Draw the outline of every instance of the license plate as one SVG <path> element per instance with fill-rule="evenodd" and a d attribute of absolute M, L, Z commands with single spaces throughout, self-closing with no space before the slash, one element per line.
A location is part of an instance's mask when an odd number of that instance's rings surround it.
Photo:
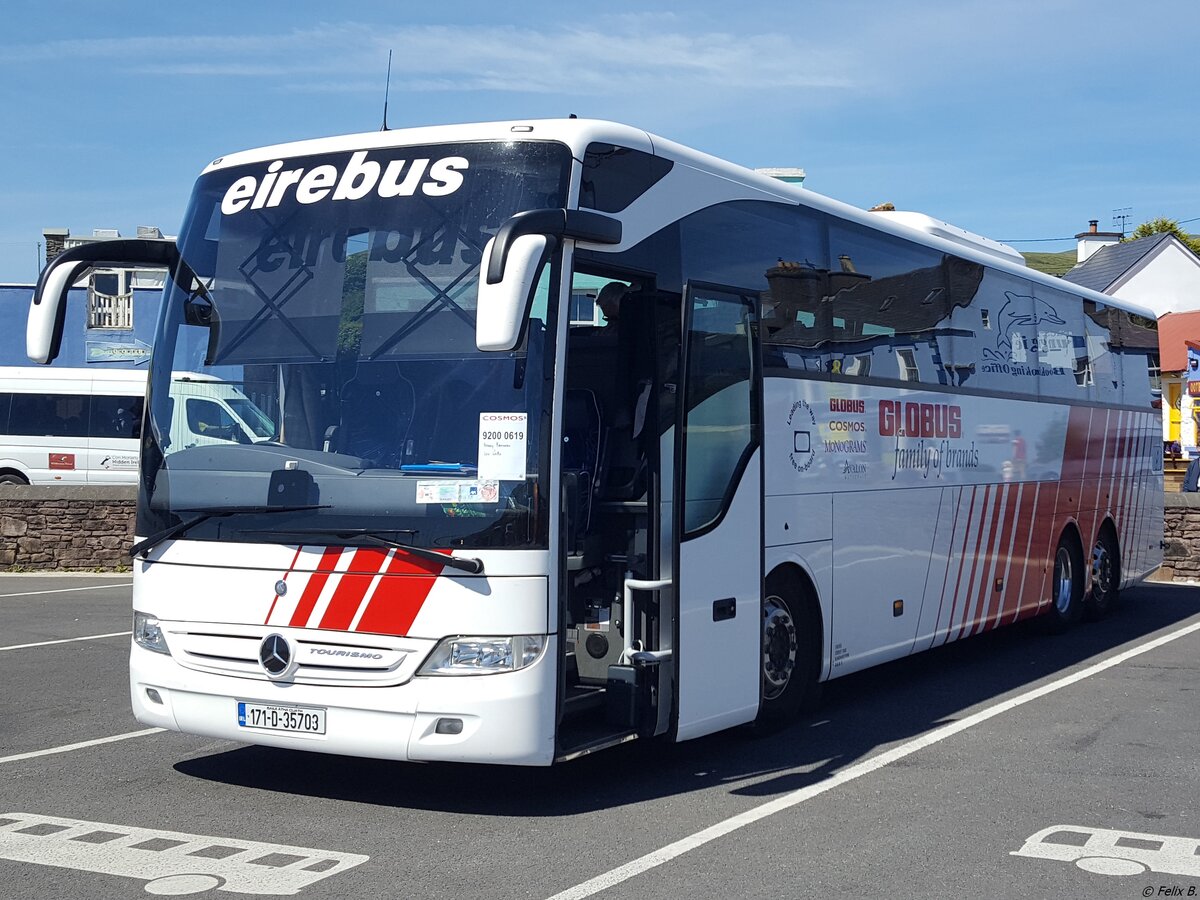
<path fill-rule="evenodd" d="M 326 708 L 269 705 L 243 701 L 237 701 L 237 717 L 239 726 L 244 727 L 307 734 L 326 734 Z"/>

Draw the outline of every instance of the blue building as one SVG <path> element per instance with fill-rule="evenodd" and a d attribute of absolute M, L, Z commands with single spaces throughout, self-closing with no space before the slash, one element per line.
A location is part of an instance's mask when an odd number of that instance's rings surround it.
<path fill-rule="evenodd" d="M 60 354 L 52 365 L 59 367 L 79 367 L 138 368 L 147 366 L 162 295 L 162 288 L 131 288 L 121 292 L 122 285 L 115 272 L 111 285 L 100 273 L 89 281 L 89 286 L 70 289 L 68 297 L 65 326 Z M 0 285 L 0 309 L 11 326 L 0 330 L 0 366 L 33 366 L 25 351 L 25 324 L 34 289 L 32 285 Z"/>

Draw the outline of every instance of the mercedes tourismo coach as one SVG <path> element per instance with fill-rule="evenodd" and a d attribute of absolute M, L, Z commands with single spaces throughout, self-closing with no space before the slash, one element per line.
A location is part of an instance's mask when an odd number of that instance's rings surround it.
<path fill-rule="evenodd" d="M 148 725 L 265 745 L 396 759 L 547 764 L 641 736 L 685 740 L 762 717 L 787 717 L 830 678 L 1038 614 L 1059 627 L 1111 608 L 1120 590 L 1157 567 L 1161 550 L 1161 459 L 1145 349 L 1135 339 L 1148 313 L 1027 270 L 1002 247 L 942 226 L 929 235 L 627 127 L 575 119 L 385 131 L 269 147 L 215 159 L 198 179 L 178 242 L 110 241 L 65 252 L 43 273 L 28 325 L 29 355 L 42 362 L 55 355 L 65 287 L 92 264 L 169 266 L 141 443 L 130 686 L 135 716 Z M 279 428 L 271 441 L 186 446 L 173 442 L 172 372 L 198 373 L 241 385 Z"/>

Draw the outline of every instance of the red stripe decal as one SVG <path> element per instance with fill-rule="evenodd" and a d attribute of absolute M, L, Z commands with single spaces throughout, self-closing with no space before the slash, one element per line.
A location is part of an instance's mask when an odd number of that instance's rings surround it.
<path fill-rule="evenodd" d="M 319 628 L 341 630 L 348 629 L 375 576 L 383 569 L 387 559 L 387 551 L 379 548 L 358 548 L 354 553 L 346 573 L 340 580 L 319 624 Z"/>
<path fill-rule="evenodd" d="M 444 567 L 441 563 L 404 556 L 400 550 L 390 564 L 357 624 L 355 631 L 404 636 L 410 629 Z M 449 555 L 449 551 L 439 551 Z"/>
<path fill-rule="evenodd" d="M 959 552 L 959 563 L 955 585 L 952 595 L 952 603 L 947 624 L 946 642 L 951 641 L 950 632 L 955 628 L 955 618 L 962 581 L 962 576 L 966 561 L 966 548 L 971 529 L 971 525 L 974 519 L 974 509 L 978 486 L 971 486 L 971 498 L 969 502 L 966 526 L 963 530 L 962 546 Z"/>
<path fill-rule="evenodd" d="M 311 575 L 289 623 L 292 627 L 305 627 L 312 612 L 330 575 L 334 573 L 334 569 L 343 551 L 342 547 L 327 547 L 323 553 L 316 570 Z"/>
<path fill-rule="evenodd" d="M 946 553 L 947 559 L 939 603 L 939 609 L 934 631 L 935 640 L 941 629 L 942 614 L 946 595 L 946 591 L 949 581 L 950 568 L 954 559 L 954 538 L 957 533 L 957 526 L 963 491 L 962 488 L 950 488 L 954 493 L 954 516 L 949 536 L 946 545 Z"/>
<path fill-rule="evenodd" d="M 1034 614 L 1041 606 L 1049 601 L 1048 587 L 1052 572 L 1054 555 L 1057 544 L 1057 529 L 1061 528 L 1062 516 L 1059 511 L 1060 498 L 1064 492 L 1061 483 L 1043 484 L 1044 491 L 1041 498 L 1045 500 L 1035 521 L 1032 548 L 1031 563 L 1037 567 L 1030 585 L 1032 589 L 1022 597 L 1023 607 L 1017 618 Z"/>
<path fill-rule="evenodd" d="M 998 597 L 995 617 L 991 627 L 996 627 L 1001 624 L 1010 597 L 1019 597 L 1019 576 L 1023 570 L 1023 554 L 1021 550 L 1021 537 L 1027 533 L 1028 525 L 1026 515 L 1030 501 L 1030 497 L 1035 491 L 1035 484 L 1021 483 L 1016 486 L 1016 494 L 1008 514 L 1009 527 L 1007 539 L 1002 546 L 1004 567 L 1001 574 L 1003 585 Z M 1017 591 L 1013 590 L 1015 580 Z"/>
<path fill-rule="evenodd" d="M 1032 595 L 1039 577 L 1040 562 L 1034 558 L 1034 541 L 1038 519 L 1038 512 L 1042 500 L 1044 485 L 1040 483 L 1031 485 L 1030 511 L 1027 518 L 1023 516 L 1024 528 L 1022 541 L 1019 545 L 1021 553 L 1021 575 L 1014 605 L 1013 617 L 1010 622 L 1015 622 L 1021 615 L 1022 609 L 1029 602 L 1028 598 Z M 1035 596 L 1033 602 L 1035 606 L 1040 598 Z"/>
<path fill-rule="evenodd" d="M 1019 485 L 1007 484 L 1003 491 L 1002 518 L 997 519 L 997 531 L 994 536 L 992 547 L 992 565 L 984 585 L 985 595 L 984 609 L 980 618 L 980 631 L 994 627 L 998 618 L 1005 587 L 1003 582 L 999 590 L 995 589 L 997 579 L 1006 579 L 1005 572 L 1009 555 L 1009 545 L 1016 517 L 1016 497 Z"/>

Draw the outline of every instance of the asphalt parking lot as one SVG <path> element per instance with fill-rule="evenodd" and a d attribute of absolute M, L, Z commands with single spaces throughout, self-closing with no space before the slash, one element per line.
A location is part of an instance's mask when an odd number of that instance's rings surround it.
<path fill-rule="evenodd" d="M 128 576 L 0 576 L 0 877 L 8 897 L 135 897 L 155 893 L 221 897 L 226 891 L 310 897 L 533 898 L 1083 897 L 1200 896 L 1200 588 L 1152 584 L 1129 592 L 1115 616 L 1053 638 L 1019 625 L 828 684 L 823 709 L 786 729 L 766 734 L 744 729 L 676 746 L 633 744 L 549 770 L 400 764 L 271 750 L 144 729 L 129 714 L 126 673 L 130 596 Z"/>

